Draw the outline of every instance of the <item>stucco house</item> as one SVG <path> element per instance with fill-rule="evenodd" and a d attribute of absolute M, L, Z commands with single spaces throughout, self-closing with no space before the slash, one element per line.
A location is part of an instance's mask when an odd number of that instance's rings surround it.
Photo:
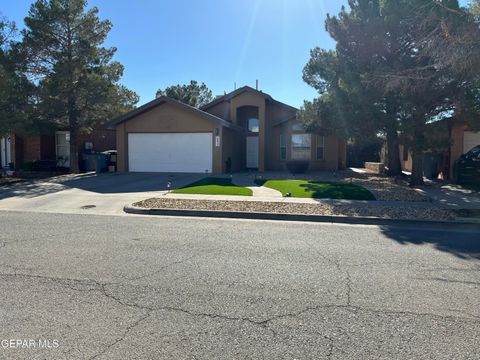
<path fill-rule="evenodd" d="M 142 172 L 197 172 L 220 173 L 250 169 L 255 169 L 261 172 L 272 170 L 285 170 L 287 160 L 309 160 L 309 170 L 335 170 L 344 168 L 346 163 L 346 141 L 326 132 L 322 134 L 311 134 L 306 132 L 296 118 L 297 109 L 274 99 L 264 92 L 245 86 L 225 95 L 198 109 L 167 97 L 160 97 L 142 106 L 111 121 L 109 125 L 116 129 L 117 157 L 118 171 Z"/>
<path fill-rule="evenodd" d="M 424 168 L 432 167 L 436 168 L 436 171 L 427 171 L 430 173 L 439 174 L 444 179 L 448 179 L 452 178 L 454 163 L 464 154 L 476 146 L 480 144 L 480 131 L 470 128 L 467 122 L 456 118 L 449 118 L 429 124 L 429 129 L 428 136 L 433 139 L 439 139 L 446 142 L 443 149 L 437 149 L 427 154 L 424 160 Z M 400 143 L 400 158 L 402 170 L 412 172 L 412 155 L 411 150 L 406 146 Z"/>

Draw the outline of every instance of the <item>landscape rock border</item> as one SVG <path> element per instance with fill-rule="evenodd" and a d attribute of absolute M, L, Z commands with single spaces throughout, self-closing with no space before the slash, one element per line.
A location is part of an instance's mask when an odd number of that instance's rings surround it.
<path fill-rule="evenodd" d="M 333 214 L 316 214 L 275 212 L 253 211 L 243 211 L 228 209 L 221 210 L 217 209 L 199 209 L 191 208 L 159 207 L 145 206 L 147 200 L 156 200 L 154 199 L 148 199 L 141 202 L 135 203 L 124 207 L 124 211 L 131 214 L 194 217 L 225 218 L 242 219 L 275 220 L 336 223 L 378 225 L 407 224 L 417 225 L 421 223 L 428 224 L 480 224 L 480 219 L 465 218 L 461 219 L 431 219 L 409 218 L 391 218 L 371 216 L 349 216 Z"/>

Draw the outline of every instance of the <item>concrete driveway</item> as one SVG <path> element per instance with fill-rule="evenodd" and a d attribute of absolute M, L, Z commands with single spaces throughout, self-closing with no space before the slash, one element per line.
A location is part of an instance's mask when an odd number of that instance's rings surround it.
<path fill-rule="evenodd" d="M 0 188 L 0 210 L 26 211 L 68 213 L 119 214 L 123 214 L 123 207 L 127 204 L 147 198 L 164 194 L 167 188 L 167 183 L 171 182 L 173 188 L 181 187 L 203 178 L 204 174 L 174 174 L 152 173 L 125 173 L 103 174 L 88 173 L 88 174 L 60 176 L 37 181 L 17 184 Z"/>

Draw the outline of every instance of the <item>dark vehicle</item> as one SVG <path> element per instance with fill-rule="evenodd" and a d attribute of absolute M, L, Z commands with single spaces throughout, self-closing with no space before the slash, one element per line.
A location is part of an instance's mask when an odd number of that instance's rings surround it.
<path fill-rule="evenodd" d="M 454 164 L 454 173 L 455 179 L 457 184 L 475 185 L 480 186 L 480 144 L 461 156 Z"/>

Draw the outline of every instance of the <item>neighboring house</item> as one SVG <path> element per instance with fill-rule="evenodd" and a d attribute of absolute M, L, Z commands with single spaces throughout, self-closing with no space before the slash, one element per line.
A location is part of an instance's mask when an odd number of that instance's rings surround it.
<path fill-rule="evenodd" d="M 431 154 L 427 154 L 424 160 L 424 170 L 428 170 L 435 167 L 437 171 L 426 171 L 429 173 L 437 173 L 444 179 L 448 179 L 452 177 L 454 162 L 463 154 L 467 152 L 474 147 L 480 144 L 480 131 L 474 131 L 467 126 L 466 122 L 456 119 L 447 119 L 430 124 L 430 136 L 434 138 L 446 138 L 450 144 L 445 146 L 443 150 L 432 151 Z M 411 151 L 405 146 L 400 144 L 400 157 L 402 170 L 411 172 L 412 168 L 412 158 Z"/>
<path fill-rule="evenodd" d="M 255 169 L 261 172 L 271 170 L 286 170 L 285 163 L 290 160 L 305 160 L 310 162 L 310 170 L 335 170 L 344 168 L 346 163 L 346 141 L 328 133 L 319 135 L 306 133 L 296 118 L 297 109 L 275 100 L 270 95 L 246 86 L 225 95 L 198 109 L 167 97 L 160 97 L 114 120 L 109 124 L 116 128 L 117 142 L 117 165 L 119 171 L 144 172 L 204 172 L 223 173 L 229 171 L 241 171 L 247 169 Z"/>
<path fill-rule="evenodd" d="M 18 170 L 30 168 L 33 166 L 42 170 L 51 170 L 55 168 L 69 168 L 71 159 L 70 154 L 70 135 L 68 131 L 55 131 L 57 132 L 34 135 L 11 134 L 0 139 L 1 166 L 6 167 L 13 163 L 14 168 Z M 97 128 L 90 134 L 84 134 L 79 136 L 78 142 L 79 164 L 81 169 L 83 168 L 82 155 L 83 151 L 99 151 L 114 150 L 116 147 L 115 131 L 102 126 Z"/>

